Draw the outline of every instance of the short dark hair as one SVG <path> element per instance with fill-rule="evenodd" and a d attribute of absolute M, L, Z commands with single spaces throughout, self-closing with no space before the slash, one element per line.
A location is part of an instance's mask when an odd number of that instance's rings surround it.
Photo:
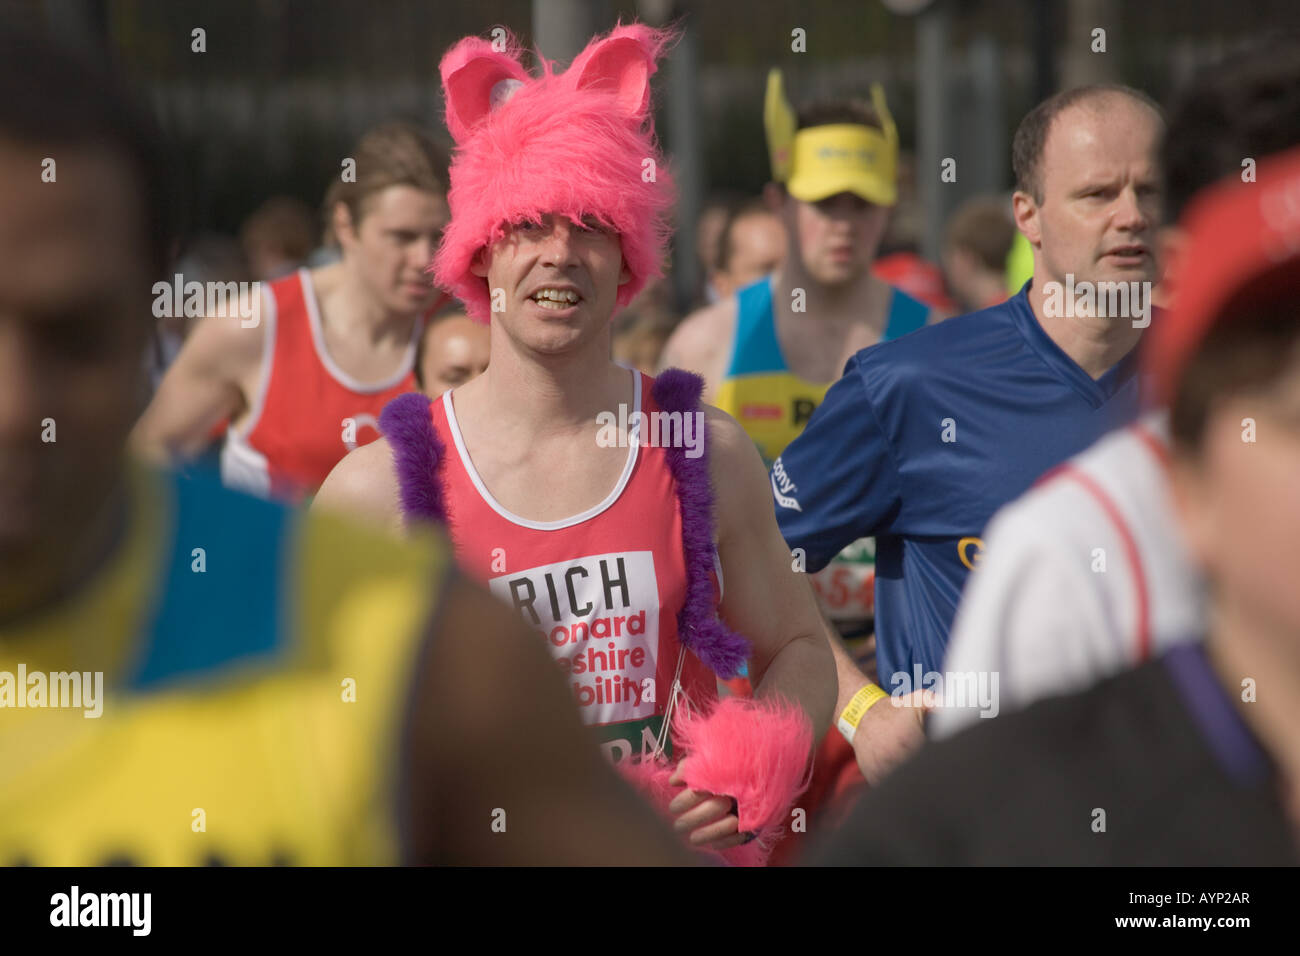
<path fill-rule="evenodd" d="M 282 195 L 269 198 L 244 220 L 240 228 L 240 240 L 247 255 L 259 248 L 268 248 L 285 259 L 297 263 L 304 261 L 316 246 L 316 224 L 313 209 L 297 198 Z"/>
<path fill-rule="evenodd" d="M 1007 202 L 985 197 L 974 197 L 964 203 L 954 212 L 945 229 L 944 248 L 961 249 L 971 252 L 985 268 L 1003 274 L 1016 231 Z"/>
<path fill-rule="evenodd" d="M 134 179 L 146 235 L 142 236 L 157 276 L 167 273 L 175 233 L 173 181 L 162 136 L 151 115 L 115 76 L 60 45 L 49 37 L 0 14 L 0 137 L 22 144 L 107 148 L 127 162 Z"/>
<path fill-rule="evenodd" d="M 1092 84 L 1078 87 L 1057 93 L 1037 105 L 1023 118 L 1014 135 L 1012 146 L 1012 165 L 1016 180 L 1016 189 L 1032 196 L 1036 202 L 1041 204 L 1043 200 L 1041 165 L 1043 150 L 1053 122 L 1060 113 L 1071 107 L 1097 98 L 1113 95 L 1125 96 L 1148 107 L 1158 116 L 1164 118 L 1160 106 L 1148 95 L 1134 88 L 1120 84 Z"/>
<path fill-rule="evenodd" d="M 355 180 L 346 182 L 336 177 L 326 191 L 324 202 L 325 233 L 330 244 L 337 243 L 333 233 L 333 212 L 337 203 L 345 203 L 355 229 L 365 214 L 364 206 L 371 197 L 394 185 L 404 185 L 441 197 L 446 196 L 450 158 L 448 151 L 434 140 L 430 132 L 415 123 L 402 120 L 389 120 L 366 131 L 353 146 L 350 155 L 355 161 Z"/>
<path fill-rule="evenodd" d="M 728 269 L 735 245 L 734 238 L 735 227 L 740 220 L 757 215 L 772 215 L 766 204 L 760 199 L 751 198 L 730 208 L 722 229 L 719 234 L 715 263 L 716 270 L 724 271 Z"/>
<path fill-rule="evenodd" d="M 863 125 L 883 131 L 883 121 L 872 103 L 865 100 L 853 98 L 815 100 L 797 110 L 797 125 L 799 130 L 818 126 L 844 124 Z"/>
<path fill-rule="evenodd" d="M 1300 358 L 1300 320 L 1296 316 L 1294 303 L 1300 298 L 1300 264 L 1292 260 L 1281 264 L 1233 296 L 1217 313 L 1226 317 L 1211 328 L 1187 362 L 1177 382 L 1171 404 L 1170 427 L 1174 445 L 1182 452 L 1194 455 L 1200 451 L 1208 418 L 1217 404 L 1241 395 L 1262 394 L 1272 389 Z"/>
<path fill-rule="evenodd" d="M 1198 72 L 1174 100 L 1162 148 L 1162 164 L 1166 180 L 1165 217 L 1170 223 L 1181 217 L 1192 195 L 1222 178 L 1242 172 L 1244 159 L 1261 157 L 1300 145 L 1300 35 L 1275 37 L 1239 50 L 1213 66 Z"/>

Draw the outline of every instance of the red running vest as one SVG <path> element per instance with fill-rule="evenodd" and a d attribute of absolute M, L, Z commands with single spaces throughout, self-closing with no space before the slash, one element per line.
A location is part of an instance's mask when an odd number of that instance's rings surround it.
<path fill-rule="evenodd" d="M 585 724 L 596 727 L 611 760 L 654 750 L 681 656 L 681 682 L 690 703 L 710 707 L 717 695 L 715 674 L 690 651 L 682 655 L 676 629 L 686 590 L 681 514 L 674 483 L 663 447 L 629 447 L 624 473 L 606 499 L 582 514 L 551 522 L 532 521 L 510 513 L 492 497 L 473 467 L 456 422 L 452 390 L 430 405 L 433 426 L 443 444 L 442 493 L 457 560 L 469 576 L 482 582 L 540 633 L 565 676 Z M 652 379 L 635 371 L 634 406 L 649 414 L 659 410 L 651 395 Z M 472 633 L 447 638 L 472 641 Z"/>
<path fill-rule="evenodd" d="M 399 372 L 386 381 L 370 384 L 358 382 L 337 366 L 326 351 L 320 315 L 308 269 L 301 269 L 269 284 L 261 304 L 266 337 L 258 390 L 249 418 L 238 428 L 230 428 L 220 457 L 223 483 L 257 495 L 295 502 L 315 493 L 336 463 L 352 449 L 378 438 L 378 415 L 393 397 L 418 389 L 413 375 L 415 352 L 424 321 L 416 321 L 410 345 Z"/>

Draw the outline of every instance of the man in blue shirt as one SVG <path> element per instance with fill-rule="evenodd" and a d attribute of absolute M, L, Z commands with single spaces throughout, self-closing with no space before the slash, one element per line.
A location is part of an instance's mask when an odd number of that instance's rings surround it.
<path fill-rule="evenodd" d="M 871 535 L 877 538 L 876 615 L 878 668 L 882 683 L 901 702 L 933 684 L 966 576 L 979 559 L 984 526 L 999 507 L 1023 492 L 1045 471 L 1086 447 L 1107 430 L 1132 420 L 1138 409 L 1136 346 L 1151 317 L 1150 288 L 1158 276 L 1153 234 L 1159 223 L 1160 184 L 1157 151 L 1163 123 L 1157 106 L 1136 89 L 1101 85 L 1061 93 L 1039 105 L 1022 121 L 1013 143 L 1015 221 L 1033 248 L 1035 274 L 1022 291 L 1006 303 L 932 326 L 854 355 L 804 430 L 773 465 L 771 478 L 780 528 L 806 571 L 817 571 L 850 540 Z M 873 782 L 921 741 L 921 709 L 871 706 L 883 698 L 838 646 L 840 731 L 853 743 L 862 772 Z"/>

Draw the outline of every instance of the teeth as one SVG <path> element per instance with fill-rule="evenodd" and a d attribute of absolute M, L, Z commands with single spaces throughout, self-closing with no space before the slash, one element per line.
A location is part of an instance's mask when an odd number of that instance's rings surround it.
<path fill-rule="evenodd" d="M 540 303 L 544 300 L 548 300 L 554 302 L 571 304 L 576 303 L 579 299 L 577 293 L 571 290 L 564 290 L 547 288 L 538 291 L 531 297 Z"/>

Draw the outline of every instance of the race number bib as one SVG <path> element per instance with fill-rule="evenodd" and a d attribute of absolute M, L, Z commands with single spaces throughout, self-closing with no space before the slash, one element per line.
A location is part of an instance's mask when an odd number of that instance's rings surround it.
<path fill-rule="evenodd" d="M 539 631 L 568 681 L 585 725 L 602 725 L 644 720 L 656 714 L 659 702 L 655 682 L 659 637 L 659 602 L 653 555 L 650 550 L 592 555 L 518 571 L 489 579 L 490 592 L 516 609 L 524 621 Z"/>
<path fill-rule="evenodd" d="M 820 606 L 826 617 L 832 621 L 841 621 L 869 619 L 874 616 L 875 541 L 871 538 L 864 538 L 854 542 L 837 554 L 823 570 L 810 576 Z"/>

